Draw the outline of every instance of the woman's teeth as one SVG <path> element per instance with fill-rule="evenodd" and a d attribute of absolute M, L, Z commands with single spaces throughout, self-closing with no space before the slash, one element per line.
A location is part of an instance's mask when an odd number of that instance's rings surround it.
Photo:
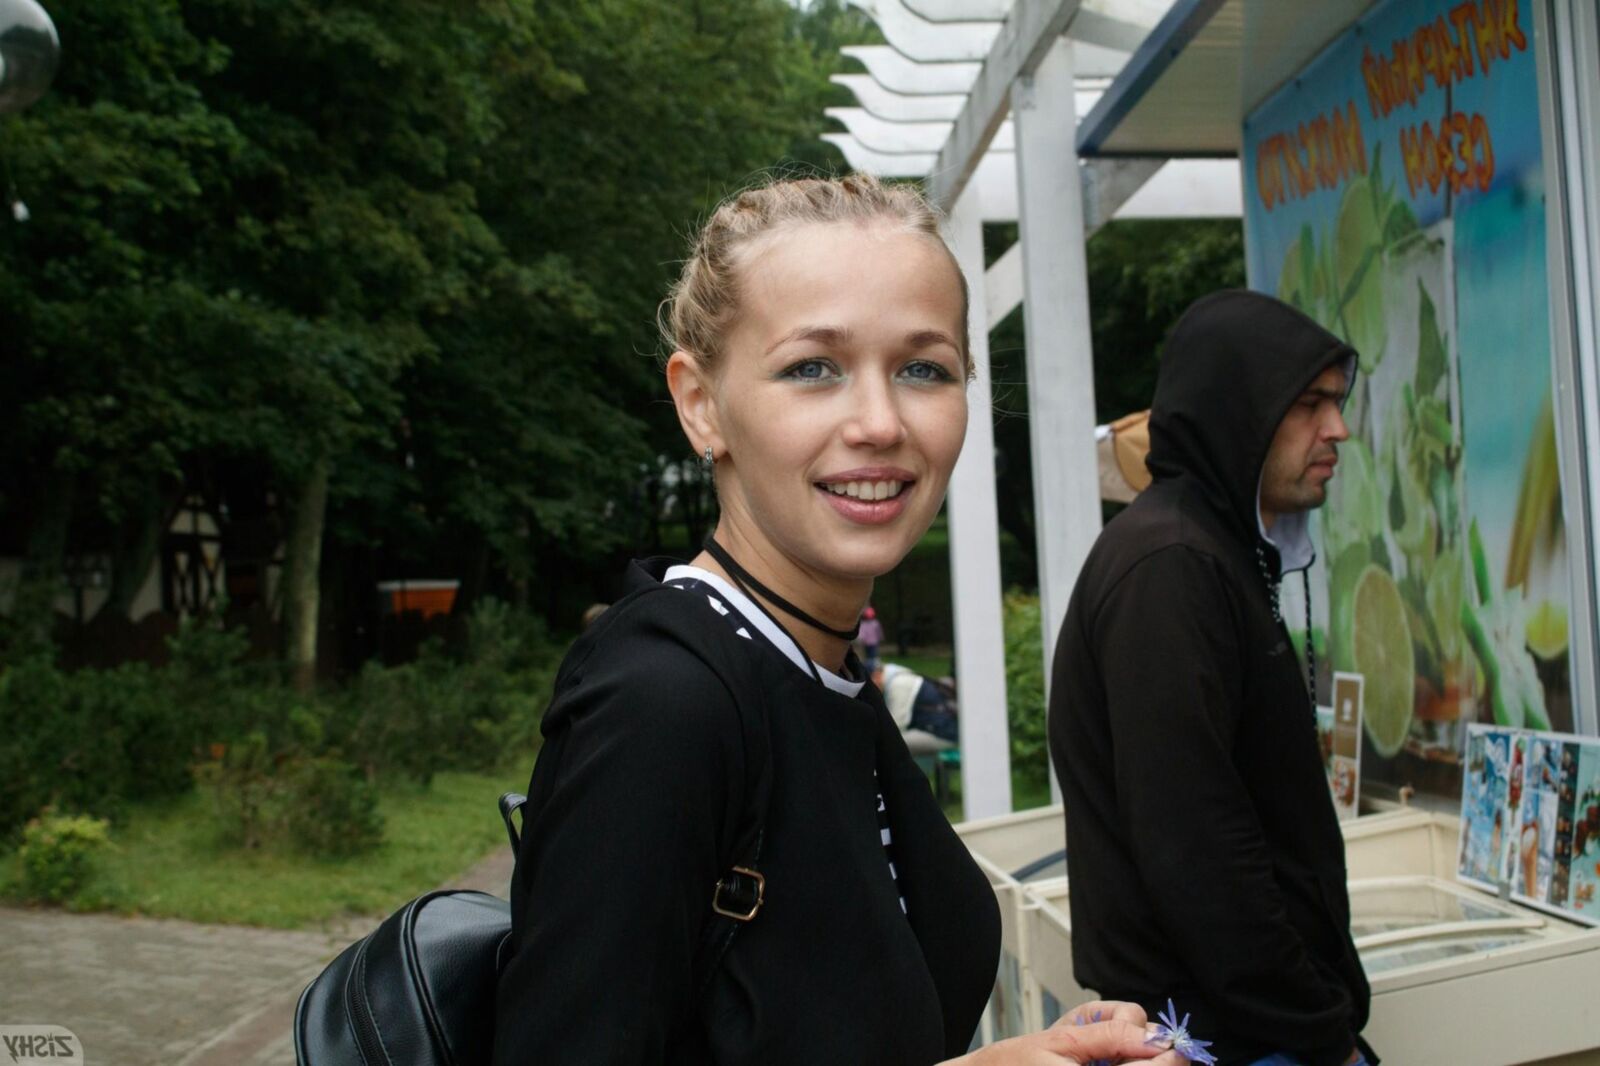
<path fill-rule="evenodd" d="M 897 480 L 887 481 L 855 481 L 840 483 L 824 483 L 822 487 L 835 494 L 868 501 L 881 500 L 896 496 L 902 491 L 904 483 Z"/>

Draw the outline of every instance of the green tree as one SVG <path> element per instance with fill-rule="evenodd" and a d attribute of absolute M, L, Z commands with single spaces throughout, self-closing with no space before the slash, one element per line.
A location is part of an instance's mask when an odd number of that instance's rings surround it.
<path fill-rule="evenodd" d="M 62 0 L 51 6 L 69 54 L 53 93 L 4 129 L 3 148 L 34 221 L 0 228 L 0 326 L 9 342 L 0 377 L 8 417 L 0 419 L 0 529 L 26 547 L 25 587 L 15 612 L 43 635 L 65 554 L 86 547 L 113 546 L 111 614 L 124 613 L 148 569 L 172 505 L 193 486 L 260 495 L 284 535 L 284 656 L 297 683 L 311 683 L 328 566 L 356 575 L 389 565 L 434 567 L 463 579 L 463 610 L 486 585 L 560 584 L 572 562 L 594 567 L 641 540 L 639 494 L 659 456 L 682 451 L 654 364 L 653 313 L 682 253 L 685 231 L 723 193 L 815 141 L 841 34 L 861 32 L 861 20 L 832 0 L 802 12 L 781 0 L 474 0 L 449 5 L 428 0 Z"/>

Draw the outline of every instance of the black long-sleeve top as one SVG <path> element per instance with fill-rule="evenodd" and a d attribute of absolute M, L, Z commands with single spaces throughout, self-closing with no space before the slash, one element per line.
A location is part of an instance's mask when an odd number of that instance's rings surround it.
<path fill-rule="evenodd" d="M 630 571 L 631 590 L 576 643 L 561 668 L 543 727 L 546 741 L 531 779 L 523 843 L 512 885 L 513 955 L 497 993 L 496 1066 L 626 1063 L 784 1064 L 825 1062 L 927 1064 L 965 1052 L 996 975 L 1000 921 L 991 889 L 938 807 L 871 683 L 855 699 L 826 689 L 767 644 L 738 637 L 701 596 L 660 585 L 665 563 L 654 562 Z M 717 880 L 749 817 L 752 792 L 761 774 L 771 775 L 760 868 L 766 879 L 766 901 L 756 919 L 739 929 L 703 995 L 693 987 L 695 958 Z M 892 824 L 898 884 L 887 866 L 877 814 L 880 787 Z"/>

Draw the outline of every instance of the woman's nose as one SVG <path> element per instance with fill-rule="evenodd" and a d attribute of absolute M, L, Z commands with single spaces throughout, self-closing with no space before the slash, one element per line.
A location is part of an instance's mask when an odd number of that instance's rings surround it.
<path fill-rule="evenodd" d="M 906 429 L 891 387 L 886 383 L 862 383 L 852 397 L 854 407 L 846 424 L 844 434 L 846 443 L 854 445 L 868 445 L 881 448 L 895 445 L 906 438 Z"/>

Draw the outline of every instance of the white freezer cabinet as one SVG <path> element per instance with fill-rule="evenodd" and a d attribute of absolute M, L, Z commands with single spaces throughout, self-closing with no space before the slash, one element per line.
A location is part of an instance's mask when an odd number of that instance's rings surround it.
<path fill-rule="evenodd" d="M 1364 1035 L 1395 1066 L 1498 1066 L 1542 1062 L 1567 1066 L 1600 1066 L 1600 931 L 1458 884 L 1453 875 L 1459 825 L 1455 817 L 1401 809 L 1344 823 L 1353 933 L 1373 990 L 1372 1013 Z M 997 888 L 1006 938 L 996 1000 L 1006 1013 L 994 1016 L 994 1038 L 1050 1025 L 1066 1009 L 1094 994 L 1076 983 L 1071 966 L 1070 891 L 1058 853 L 1065 839 L 1060 807 L 976 823 L 962 833 Z M 1001 857 L 999 862 L 983 857 L 985 845 Z"/>

